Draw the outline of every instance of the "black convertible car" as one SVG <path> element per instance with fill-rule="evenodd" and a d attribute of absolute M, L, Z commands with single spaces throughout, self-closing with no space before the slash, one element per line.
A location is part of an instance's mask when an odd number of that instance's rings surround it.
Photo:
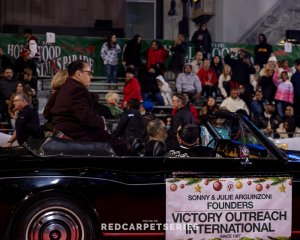
<path fill-rule="evenodd" d="M 300 154 L 280 149 L 272 142 L 243 115 L 224 113 L 204 117 L 199 127 L 202 138 L 202 145 L 215 149 L 218 155 L 213 158 L 196 157 L 195 159 L 171 150 L 165 157 L 151 157 L 139 156 L 117 157 L 106 143 L 82 143 L 51 138 L 47 139 L 30 139 L 23 147 L 1 149 L 0 192 L 0 239 L 16 239 L 36 240 L 40 239 L 61 240 L 130 239 L 208 240 L 215 239 L 300 239 Z"/>

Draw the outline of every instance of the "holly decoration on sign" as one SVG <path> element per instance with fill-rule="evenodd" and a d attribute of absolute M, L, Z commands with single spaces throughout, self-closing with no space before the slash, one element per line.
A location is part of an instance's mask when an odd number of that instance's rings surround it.
<path fill-rule="evenodd" d="M 272 181 L 271 185 L 274 186 L 272 185 L 276 185 L 284 183 L 288 178 L 286 177 L 270 177 L 266 178 L 259 178 L 253 181 L 255 183 L 262 183 L 266 181 Z"/>
<path fill-rule="evenodd" d="M 175 191 L 179 188 L 184 189 L 186 185 L 187 186 L 194 186 L 196 192 L 201 192 L 201 186 L 198 184 L 202 183 L 205 185 L 209 185 L 212 181 L 213 183 L 212 187 L 215 191 L 219 191 L 222 189 L 223 185 L 221 181 L 223 181 L 222 179 L 214 178 L 172 178 L 174 179 L 170 179 L 166 182 L 172 183 L 170 186 L 171 191 Z M 264 188 L 268 189 L 272 186 L 279 185 L 278 188 L 280 192 L 285 192 L 287 186 L 283 185 L 286 181 L 287 179 L 290 179 L 290 177 L 260 177 L 258 178 L 250 179 L 246 182 L 248 186 L 251 186 L 253 182 L 256 191 L 261 192 Z M 235 189 L 239 189 L 243 188 L 243 180 L 245 180 L 245 178 L 235 178 Z M 292 181 L 290 180 L 289 180 L 288 185 L 292 185 Z M 181 183 L 179 184 L 180 181 L 184 181 L 186 183 Z M 178 186 L 175 184 L 178 183 Z"/>

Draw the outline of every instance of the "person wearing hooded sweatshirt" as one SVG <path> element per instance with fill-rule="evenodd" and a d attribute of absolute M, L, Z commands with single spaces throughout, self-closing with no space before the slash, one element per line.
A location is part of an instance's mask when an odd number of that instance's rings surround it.
<path fill-rule="evenodd" d="M 162 96 L 164 101 L 164 105 L 172 105 L 172 91 L 169 85 L 165 80 L 162 75 L 160 75 L 156 77 L 157 84 L 159 89 L 160 89 L 161 96 Z"/>
<path fill-rule="evenodd" d="M 186 63 L 184 67 L 183 71 L 184 72 L 179 74 L 176 80 L 176 88 L 178 93 L 186 93 L 191 101 L 192 101 L 201 97 L 202 87 L 199 77 L 192 70 L 192 66 L 190 63 Z"/>
<path fill-rule="evenodd" d="M 259 44 L 256 45 L 254 50 L 255 64 L 259 64 L 262 69 L 265 63 L 266 64 L 268 62 L 269 56 L 270 58 L 272 51 L 273 53 L 272 47 L 271 45 L 267 43 L 267 40 L 265 35 L 261 33 L 258 37 Z"/>
<path fill-rule="evenodd" d="M 195 52 L 200 51 L 202 52 L 204 57 L 207 58 L 209 58 L 212 50 L 212 41 L 211 36 L 207 28 L 207 24 L 205 23 L 201 23 L 198 30 L 194 32 L 191 41 L 194 44 L 195 48 Z"/>

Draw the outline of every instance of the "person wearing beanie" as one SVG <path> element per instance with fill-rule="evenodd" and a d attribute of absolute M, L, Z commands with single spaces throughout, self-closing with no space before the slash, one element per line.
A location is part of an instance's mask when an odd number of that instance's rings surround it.
<path fill-rule="evenodd" d="M 25 48 L 26 49 L 29 51 L 29 57 L 30 59 L 34 59 L 35 63 L 39 60 L 40 56 L 39 50 L 38 47 L 38 38 L 34 35 L 33 34 L 31 29 L 25 29 L 23 33 L 24 33 L 24 37 L 26 41 Z"/>
<path fill-rule="evenodd" d="M 268 75 L 268 71 L 270 70 L 274 71 L 274 75 L 277 77 L 279 77 L 279 69 L 277 63 L 277 58 L 274 56 L 270 56 L 272 57 L 269 57 L 267 62 L 263 68 L 261 70 L 259 74 L 262 78 L 262 76 L 266 76 Z"/>
<path fill-rule="evenodd" d="M 277 60 L 275 56 L 272 56 L 268 58 L 268 62 L 273 62 L 277 63 Z"/>

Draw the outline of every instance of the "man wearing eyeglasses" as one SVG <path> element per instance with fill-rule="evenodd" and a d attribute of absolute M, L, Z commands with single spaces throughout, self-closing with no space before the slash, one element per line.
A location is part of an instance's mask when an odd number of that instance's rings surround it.
<path fill-rule="evenodd" d="M 50 110 L 53 116 L 53 123 L 54 129 L 59 131 L 67 138 L 75 140 L 88 141 L 97 141 L 110 143 L 114 149 L 117 155 L 127 155 L 127 147 L 126 143 L 119 139 L 111 136 L 107 131 L 104 117 L 97 114 L 93 107 L 93 100 L 88 88 L 92 78 L 91 66 L 86 62 L 82 60 L 76 60 L 69 65 L 67 69 L 69 76 L 66 81 L 61 87 L 57 95 L 54 105 L 51 110 Z"/>

